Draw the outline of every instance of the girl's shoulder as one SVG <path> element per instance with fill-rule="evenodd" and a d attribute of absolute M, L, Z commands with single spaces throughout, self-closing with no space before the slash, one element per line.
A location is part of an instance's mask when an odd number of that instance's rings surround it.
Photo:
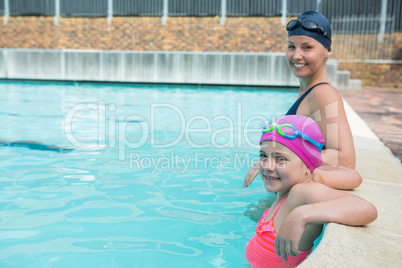
<path fill-rule="evenodd" d="M 294 208 L 302 205 L 316 203 L 348 195 L 346 192 L 334 189 L 327 186 L 323 184 L 314 182 L 310 182 L 306 183 L 300 183 L 293 186 L 289 192 L 288 197 L 288 201 L 290 206 Z"/>
<path fill-rule="evenodd" d="M 300 183 L 293 186 L 290 190 L 287 198 L 288 203 L 292 203 L 295 207 L 306 204 L 311 203 L 310 198 L 311 194 L 315 192 L 320 186 L 317 187 L 318 183 L 310 182 L 306 183 Z"/>

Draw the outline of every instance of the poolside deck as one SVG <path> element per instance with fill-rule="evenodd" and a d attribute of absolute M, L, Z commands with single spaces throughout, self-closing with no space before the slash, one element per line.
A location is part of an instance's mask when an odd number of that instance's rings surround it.
<path fill-rule="evenodd" d="M 369 90 L 351 91 L 341 91 L 342 95 L 351 106 L 362 118 L 380 139 L 402 163 L 402 89 L 367 89 Z"/>
<path fill-rule="evenodd" d="M 402 174 L 401 155 L 402 133 L 401 129 L 402 123 L 402 105 L 401 101 L 402 91 L 383 90 L 365 90 L 349 92 L 341 92 L 347 103 L 346 108 L 349 122 L 351 126 L 356 148 L 357 164 L 356 169 L 360 172 L 364 179 L 362 184 L 354 193 L 370 201 L 377 207 L 378 217 L 376 221 L 365 227 L 357 228 L 334 224 L 328 224 L 325 234 L 320 244 L 308 259 L 299 266 L 300 268 L 324 267 L 402 267 L 402 261 L 399 255 L 402 250 Z"/>

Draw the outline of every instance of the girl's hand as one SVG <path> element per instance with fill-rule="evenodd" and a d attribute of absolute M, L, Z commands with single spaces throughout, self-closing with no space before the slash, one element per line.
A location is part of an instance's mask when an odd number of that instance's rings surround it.
<path fill-rule="evenodd" d="M 258 174 L 259 172 L 259 161 L 257 161 L 249 170 L 245 178 L 243 186 L 246 187 L 248 187 L 253 181 Z"/>
<path fill-rule="evenodd" d="M 301 254 L 299 250 L 299 246 L 300 240 L 305 230 L 306 225 L 303 220 L 294 213 L 290 213 L 285 219 L 280 228 L 277 234 L 275 241 L 275 250 L 278 257 L 282 257 L 283 261 L 286 262 L 287 260 L 287 255 L 292 256 L 296 256 Z"/>

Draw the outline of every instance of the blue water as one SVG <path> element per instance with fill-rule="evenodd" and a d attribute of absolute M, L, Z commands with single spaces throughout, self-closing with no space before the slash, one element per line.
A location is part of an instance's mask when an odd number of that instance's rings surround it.
<path fill-rule="evenodd" d="M 12 82 L 0 82 L 0 141 L 17 141 L 17 143 L 0 146 L 0 208 L 0 267 L 248 267 L 244 254 L 246 243 L 253 234 L 256 224 L 244 211 L 267 195 L 259 179 L 245 190 L 242 185 L 245 174 L 258 156 L 257 144 L 260 133 L 259 125 L 262 119 L 283 115 L 297 96 L 297 92 L 281 90 L 258 90 L 161 86 L 144 86 L 93 84 L 65 84 Z M 73 151 L 46 150 L 47 148 L 69 148 Z M 29 148 L 33 141 L 43 147 Z"/>

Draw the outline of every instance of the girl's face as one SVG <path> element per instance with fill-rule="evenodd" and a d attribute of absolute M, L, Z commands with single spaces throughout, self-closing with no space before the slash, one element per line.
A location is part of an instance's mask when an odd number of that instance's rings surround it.
<path fill-rule="evenodd" d="M 310 171 L 307 167 L 297 155 L 287 147 L 279 143 L 272 141 L 263 141 L 260 147 L 260 162 L 259 169 L 260 175 L 264 183 L 264 186 L 267 191 L 272 193 L 276 192 L 280 195 L 286 193 L 296 184 L 306 181 L 308 175 Z"/>
<path fill-rule="evenodd" d="M 325 66 L 327 60 L 331 54 L 323 45 L 314 39 L 306 36 L 292 36 L 288 38 L 286 54 L 288 64 L 293 72 L 298 78 L 302 78 L 312 76 L 317 73 L 324 71 L 325 73 Z"/>

